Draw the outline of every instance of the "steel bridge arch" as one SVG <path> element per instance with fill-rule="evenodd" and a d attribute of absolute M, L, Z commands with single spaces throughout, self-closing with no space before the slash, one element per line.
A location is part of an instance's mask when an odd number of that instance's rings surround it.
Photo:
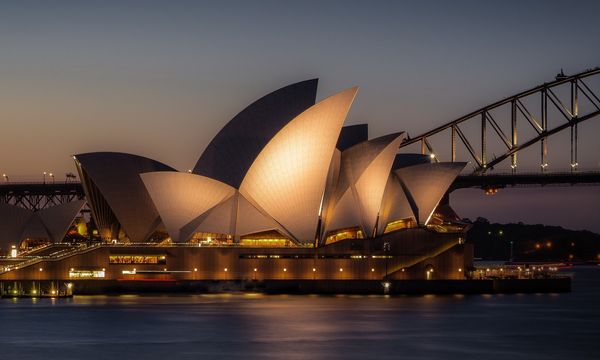
<path fill-rule="evenodd" d="M 539 142 L 541 143 L 541 170 L 545 171 L 548 165 L 547 160 L 547 137 L 569 128 L 571 132 L 571 170 L 577 169 L 577 138 L 578 124 L 600 115 L 600 97 L 583 81 L 593 77 L 600 77 L 600 66 L 574 75 L 566 76 L 562 72 L 556 76 L 554 81 L 548 82 L 478 109 L 461 117 L 415 137 L 407 137 L 399 147 L 402 148 L 420 141 L 422 154 L 435 153 L 431 144 L 428 139 L 432 136 L 449 130 L 451 138 L 451 162 L 456 161 L 456 151 L 457 137 L 462 143 L 476 165 L 474 173 L 484 173 L 506 159 L 511 157 L 511 168 L 515 171 L 517 164 L 517 152 Z M 487 158 L 487 134 L 486 130 L 488 123 L 507 149 L 504 153 L 489 162 Z M 459 126 L 470 120 L 480 122 L 481 152 L 476 151 Z M 507 136 L 492 115 L 490 111 L 510 104 L 510 120 L 511 134 Z M 521 143 L 518 142 L 517 123 L 519 113 L 523 116 L 529 125 L 533 127 L 537 135 Z M 537 93 L 540 97 L 540 117 L 536 119 L 521 100 Z M 552 128 L 548 127 L 548 104 L 556 108 L 566 121 L 559 125 Z M 562 102 L 553 89 L 566 84 L 570 84 L 570 93 L 569 108 Z M 579 114 L 579 102 L 580 95 L 584 96 L 592 106 L 593 110 L 586 114 Z"/>

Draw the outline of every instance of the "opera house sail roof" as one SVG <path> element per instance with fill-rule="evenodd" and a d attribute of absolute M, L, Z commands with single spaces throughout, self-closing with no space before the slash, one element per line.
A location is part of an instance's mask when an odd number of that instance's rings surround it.
<path fill-rule="evenodd" d="M 321 203 L 329 168 L 339 133 L 351 105 L 359 88 L 351 88 L 321 101 L 298 116 L 282 129 L 267 145 L 251 166 L 240 187 L 240 192 L 248 199 L 274 218 L 280 224 L 299 242 L 312 242 L 315 238 Z"/>
<path fill-rule="evenodd" d="M 46 208 L 36 212 L 14 205 L 0 203 L 0 249 L 6 250 L 12 245 L 18 245 L 24 240 L 31 239 L 44 239 L 50 242 L 55 243 L 61 242 L 74 220 L 85 204 L 85 200 L 78 200 Z"/>
<path fill-rule="evenodd" d="M 152 171 L 174 171 L 176 170 L 157 161 L 136 155 L 114 152 L 98 152 L 75 155 L 75 161 L 84 189 L 89 204 L 99 230 L 103 238 L 109 240 L 116 239 L 119 232 L 118 226 L 122 228 L 130 240 L 137 242 L 145 242 L 161 223 L 158 213 L 140 178 L 141 173 Z"/>
<path fill-rule="evenodd" d="M 438 204 L 454 180 L 466 165 L 463 161 L 459 163 L 435 163 L 414 165 L 401 168 L 394 171 L 401 183 L 410 204 L 413 209 L 414 215 L 418 224 L 426 225 Z"/>
<path fill-rule="evenodd" d="M 314 239 L 319 218 L 319 208 L 325 187 L 326 177 L 339 133 L 358 88 L 352 88 L 328 98 L 309 108 L 290 121 L 273 136 L 258 154 L 247 171 L 238 189 L 223 182 L 200 175 L 169 172 L 141 174 L 142 178 L 173 240 L 187 240 L 196 232 L 228 234 L 237 237 L 255 232 L 275 230 L 299 243 L 311 243 Z M 218 166 L 229 167 L 230 163 L 222 162 Z M 240 158 L 249 154 L 237 154 Z"/>
<path fill-rule="evenodd" d="M 215 179 L 238 188 L 254 160 L 266 145 L 286 124 L 315 103 L 318 79 L 312 79 L 286 86 L 271 93 L 254 102 L 228 122 L 209 144 L 198 160 L 192 172 L 201 175 Z"/>
<path fill-rule="evenodd" d="M 433 163 L 426 155 L 396 154 L 405 134 L 400 132 L 369 139 L 367 124 L 343 126 L 358 90 L 355 86 L 315 102 L 318 79 L 312 79 L 281 88 L 252 103 L 225 125 L 204 150 L 192 172 L 180 172 L 165 164 L 142 156 L 115 152 L 94 152 L 74 156 L 92 217 L 102 239 L 106 241 L 122 240 L 136 243 L 170 241 L 175 243 L 216 239 L 235 243 L 250 239 L 253 244 L 265 240 L 305 246 L 324 245 L 346 238 L 372 238 L 408 226 L 425 227 L 452 182 L 464 167 L 465 163 Z M 80 202 L 36 212 L 0 203 L 0 237 L 17 242 L 28 236 L 45 236 L 55 242 L 60 242 L 70 223 L 84 205 Z"/>
<path fill-rule="evenodd" d="M 339 171 L 340 175 L 331 199 L 328 199 L 328 212 L 325 223 L 325 234 L 332 230 L 354 227 L 360 227 L 363 233 L 372 235 L 377 227 L 378 218 L 388 177 L 398 148 L 403 137 L 403 133 L 395 133 L 359 143 L 341 152 L 340 167 Z"/>

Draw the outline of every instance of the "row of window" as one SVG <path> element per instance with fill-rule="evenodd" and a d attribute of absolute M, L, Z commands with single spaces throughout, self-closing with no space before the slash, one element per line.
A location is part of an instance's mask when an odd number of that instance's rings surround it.
<path fill-rule="evenodd" d="M 166 264 L 166 255 L 109 255 L 109 264 Z"/>

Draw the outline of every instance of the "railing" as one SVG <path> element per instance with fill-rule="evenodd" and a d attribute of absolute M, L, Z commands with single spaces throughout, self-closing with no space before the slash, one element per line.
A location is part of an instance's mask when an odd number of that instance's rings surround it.
<path fill-rule="evenodd" d="M 16 269 L 22 268 L 34 265 L 40 262 L 45 261 L 55 261 L 63 259 L 74 255 L 79 254 L 89 251 L 104 245 L 100 243 L 96 243 L 89 245 L 86 244 L 77 246 L 75 249 L 70 248 L 61 250 L 56 252 L 49 255 L 27 257 L 27 260 L 20 262 L 16 264 L 10 265 L 4 267 L 3 271 L 0 271 L 0 274 Z"/>
<path fill-rule="evenodd" d="M 3 185 L 53 185 L 74 184 L 80 184 L 80 182 L 78 181 L 54 181 L 50 180 L 43 182 L 45 181 L 15 181 L 10 180 L 6 181 L 0 181 L 0 186 Z"/>

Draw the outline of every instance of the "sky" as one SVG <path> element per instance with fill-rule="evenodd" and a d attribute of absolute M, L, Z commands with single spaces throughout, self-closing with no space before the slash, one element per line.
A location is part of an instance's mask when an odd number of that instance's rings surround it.
<path fill-rule="evenodd" d="M 212 137 L 238 112 L 261 96 L 287 84 L 315 77 L 320 78 L 318 99 L 354 85 L 361 87 L 346 124 L 369 122 L 371 137 L 398 131 L 416 135 L 500 99 L 553 79 L 562 67 L 567 75 L 600 65 L 599 1 L 198 1 L 0 1 L 0 170 L 14 181 L 41 180 L 43 171 L 55 173 L 58 182 L 68 172 L 76 172 L 70 155 L 94 151 L 122 151 L 150 157 L 184 171 L 191 168 Z M 493 221 L 522 221 L 526 223 L 545 223 L 600 232 L 600 186 L 510 190 L 503 190 L 493 197 L 486 197 L 481 190 L 459 190 L 452 195 L 453 206 L 465 217 L 484 216 Z M 580 126 L 580 167 L 587 169 L 600 169 L 600 143 L 594 140 L 600 129 L 600 118 Z M 551 170 L 568 169 L 567 133 L 550 140 Z M 523 168 L 538 167 L 536 156 L 523 154 Z"/>

